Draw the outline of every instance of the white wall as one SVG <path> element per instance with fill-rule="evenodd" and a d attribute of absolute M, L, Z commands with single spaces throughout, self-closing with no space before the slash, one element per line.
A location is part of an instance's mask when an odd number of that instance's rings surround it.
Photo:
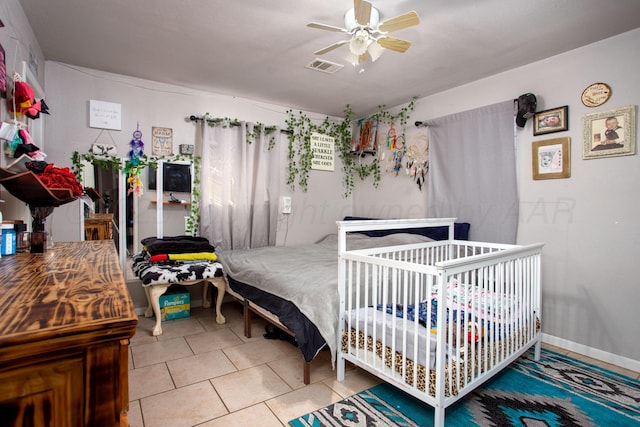
<path fill-rule="evenodd" d="M 178 144 L 195 144 L 199 126 L 187 119 L 192 114 L 208 113 L 215 117 L 227 117 L 285 127 L 286 108 L 234 97 L 224 96 L 91 70 L 54 62 L 47 62 L 46 75 L 47 102 L 52 112 L 51 116 L 45 118 L 47 126 L 46 139 L 48 160 L 58 165 L 70 165 L 73 150 L 86 153 L 94 142 L 115 143 L 121 156 L 127 156 L 128 144 L 138 123 L 143 134 L 142 139 L 145 144 L 145 152 L 150 155 L 151 145 L 151 127 L 156 126 L 173 128 L 174 138 L 174 152 L 178 152 Z M 316 217 L 307 206 L 324 204 L 333 208 L 342 204 L 341 193 L 336 193 L 335 188 L 340 185 L 341 177 L 339 169 L 335 172 L 324 172 L 322 178 L 323 186 L 312 186 L 314 195 L 312 204 L 306 195 L 298 191 L 293 194 L 293 213 L 289 218 L 282 216 L 280 223 L 283 235 L 278 238 L 283 242 L 287 221 L 289 225 L 287 243 L 314 238 L 308 234 L 324 233 L 332 225 L 324 218 Z M 90 99 L 119 103 L 122 107 L 122 131 L 104 131 L 88 127 L 88 103 Z M 52 219 L 55 228 L 54 239 L 79 239 L 78 209 L 75 202 L 56 209 Z M 140 226 L 140 238 L 156 234 L 156 206 L 150 201 L 156 198 L 155 191 L 147 191 L 139 201 L 138 222 Z M 164 207 L 165 235 L 183 233 L 184 216 L 188 213 L 181 207 Z M 290 191 L 285 185 L 286 171 L 282 170 L 281 186 L 277 191 L 282 195 L 289 195 Z M 287 136 L 283 135 L 277 148 L 286 157 Z M 145 172 L 142 177 L 146 189 L 147 177 Z M 309 116 L 322 121 L 324 117 Z M 321 173 L 313 171 L 312 176 Z M 312 222 L 312 230 L 307 229 Z"/>
<path fill-rule="evenodd" d="M 600 351 L 634 360 L 640 367 L 640 347 L 637 342 L 637 302 L 639 298 L 637 255 L 640 251 L 640 225 L 638 218 L 640 203 L 640 155 L 582 160 L 582 115 L 640 103 L 640 87 L 637 83 L 637 71 L 640 67 L 640 29 L 625 34 L 451 90 L 418 100 L 410 123 L 442 116 L 516 98 L 522 93 L 531 92 L 537 95 L 538 111 L 569 105 L 569 131 L 532 137 L 532 119 L 517 134 L 520 207 L 519 243 L 544 242 L 543 275 L 543 332 L 558 343 L 590 349 L 597 356 Z M 426 208 L 415 216 L 427 215 L 426 193 L 418 191 L 406 177 L 396 177 L 386 174 L 377 192 L 366 183 L 358 185 L 354 197 L 354 214 L 359 215 L 399 205 L 408 212 L 421 206 Z M 557 137 L 571 137 L 571 178 L 535 181 L 532 177 L 531 142 Z M 612 95 L 605 105 L 595 108 L 584 107 L 580 99 L 583 89 L 595 82 L 606 82 L 612 89 Z"/>
<path fill-rule="evenodd" d="M 225 117 L 286 127 L 286 108 L 239 98 L 219 95 L 53 62 L 47 62 L 45 80 L 48 104 L 52 113 L 46 120 L 46 141 L 48 161 L 60 166 L 70 166 L 73 150 L 86 153 L 94 142 L 115 143 L 121 156 L 126 156 L 133 131 L 139 123 L 146 154 L 150 154 L 151 127 L 156 126 L 173 128 L 174 152 L 178 152 L 178 144 L 195 144 L 199 126 L 187 119 L 190 115 L 208 113 L 215 117 Z M 314 241 L 327 234 L 335 231 L 335 221 L 341 213 L 350 210 L 350 199 L 342 198 L 341 167 L 338 162 L 335 172 L 310 171 L 309 194 L 298 190 L 292 193 L 286 185 L 286 170 L 281 171 L 280 188 L 275 190 L 276 194 L 292 196 L 292 215 L 280 215 L 277 240 L 279 244 L 294 244 Z M 88 103 L 91 99 L 119 103 L 122 107 L 122 131 L 104 131 L 88 127 Z M 79 226 L 78 201 L 57 208 L 48 221 L 56 241 L 80 240 Z M 156 191 L 146 191 L 138 203 L 139 238 L 156 235 L 156 205 L 150 202 L 156 198 Z M 182 234 L 186 211 L 180 206 L 164 206 L 165 235 Z M 284 134 L 278 147 L 284 160 L 287 154 L 287 140 Z M 145 305 L 142 294 L 132 289 L 136 307 Z M 307 113 L 312 120 L 323 121 L 325 117 Z M 142 177 L 146 189 L 147 178 L 146 172 Z"/>

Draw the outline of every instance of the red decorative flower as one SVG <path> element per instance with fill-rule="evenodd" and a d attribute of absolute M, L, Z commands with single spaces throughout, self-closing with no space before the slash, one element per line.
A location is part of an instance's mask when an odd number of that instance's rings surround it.
<path fill-rule="evenodd" d="M 52 164 L 48 164 L 39 176 L 40 179 L 47 188 L 69 188 L 75 196 L 80 196 L 83 192 L 83 187 L 78 181 L 75 174 L 71 172 L 68 167 L 60 168 L 56 167 Z"/>

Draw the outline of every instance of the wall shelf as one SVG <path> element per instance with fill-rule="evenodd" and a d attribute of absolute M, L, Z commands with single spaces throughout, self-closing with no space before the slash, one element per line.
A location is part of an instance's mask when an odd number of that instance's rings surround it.
<path fill-rule="evenodd" d="M 191 202 L 183 202 L 177 203 L 175 202 L 163 201 L 162 205 L 179 206 L 190 206 L 191 204 Z M 157 200 L 152 200 L 151 203 L 156 204 L 157 204 Z"/>

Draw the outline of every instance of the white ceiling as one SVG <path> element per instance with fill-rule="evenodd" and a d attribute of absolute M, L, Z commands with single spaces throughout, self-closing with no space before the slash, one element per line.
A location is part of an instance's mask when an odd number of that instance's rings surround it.
<path fill-rule="evenodd" d="M 268 102 L 290 108 L 340 116 L 349 103 L 357 117 L 376 111 L 379 105 L 394 106 L 408 102 L 413 96 L 422 97 L 551 56 L 640 27 L 640 0 L 371 0 L 384 20 L 414 9 L 422 19 L 419 26 L 393 32 L 392 36 L 409 41 L 413 44 L 405 54 L 387 50 L 376 63 L 367 62 L 362 73 L 344 60 L 349 47 L 343 46 L 320 57 L 346 66 L 333 75 L 304 68 L 315 58 L 313 52 L 349 36 L 345 34 L 309 28 L 305 25 L 313 21 L 343 27 L 345 11 L 353 6 L 352 0 L 119 0 L 20 0 L 45 56 L 49 60 L 229 95 Z M 605 58 L 594 58 L 594 66 L 607 64 Z"/>

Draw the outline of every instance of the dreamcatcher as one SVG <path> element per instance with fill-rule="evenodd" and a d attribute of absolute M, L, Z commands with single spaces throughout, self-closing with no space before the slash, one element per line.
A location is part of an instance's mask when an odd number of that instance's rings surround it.
<path fill-rule="evenodd" d="M 424 184 L 429 167 L 428 150 L 429 152 L 429 142 L 428 135 L 424 132 L 418 131 L 411 135 L 409 146 L 406 151 L 406 156 L 408 159 L 406 163 L 406 174 L 414 179 L 421 191 Z"/>
<path fill-rule="evenodd" d="M 398 135 L 392 124 L 387 134 L 387 148 L 389 151 L 390 155 L 385 167 L 385 172 L 389 172 L 389 165 L 392 164 L 392 170 L 397 177 L 402 168 L 402 161 L 406 153 L 405 146 L 405 140 L 403 135 Z M 379 159 L 382 164 L 386 156 L 386 150 L 380 150 Z"/>
<path fill-rule="evenodd" d="M 133 138 L 130 142 L 129 160 L 125 170 L 129 187 L 127 194 L 133 193 L 139 197 L 143 194 L 143 185 L 140 177 L 141 171 L 141 159 L 143 156 L 144 143 L 141 139 L 142 133 L 139 129 L 139 123 L 136 130 L 133 133 Z"/>

